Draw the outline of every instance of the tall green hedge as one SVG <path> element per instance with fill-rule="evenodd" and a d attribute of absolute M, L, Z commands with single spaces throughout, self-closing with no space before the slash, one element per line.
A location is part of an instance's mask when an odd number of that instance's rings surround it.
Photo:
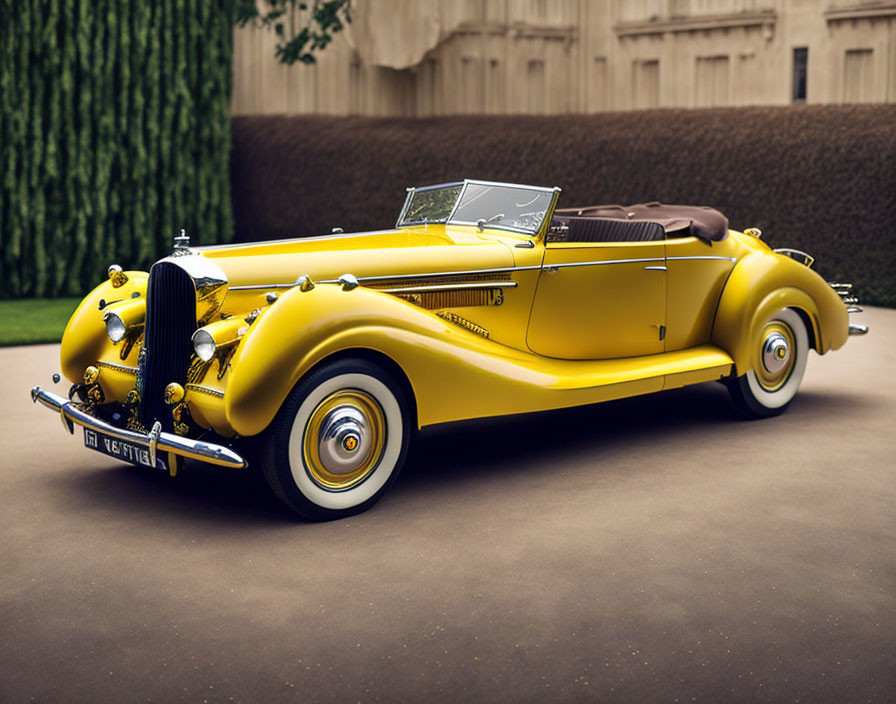
<path fill-rule="evenodd" d="M 107 265 L 116 262 L 127 268 L 144 268 L 169 250 L 174 232 L 184 226 L 194 242 L 226 241 L 232 237 L 229 173 L 233 3 L 221 0 L 0 0 L 0 298 L 80 294 L 104 277 Z"/>

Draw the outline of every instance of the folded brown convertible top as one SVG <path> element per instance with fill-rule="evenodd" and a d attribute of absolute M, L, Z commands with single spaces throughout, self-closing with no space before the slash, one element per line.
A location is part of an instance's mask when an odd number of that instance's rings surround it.
<path fill-rule="evenodd" d="M 608 205 L 598 205 L 576 208 L 557 209 L 554 213 L 555 217 L 572 217 L 601 218 L 634 222 L 655 222 L 662 226 L 667 236 L 685 236 L 685 231 L 689 234 L 708 241 L 722 241 L 728 236 L 728 220 L 720 211 L 704 206 L 670 205 L 656 202 L 626 206 L 614 204 Z"/>

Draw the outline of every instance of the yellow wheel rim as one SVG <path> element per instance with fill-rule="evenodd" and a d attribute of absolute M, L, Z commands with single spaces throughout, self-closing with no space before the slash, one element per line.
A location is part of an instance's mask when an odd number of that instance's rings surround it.
<path fill-rule="evenodd" d="M 792 373 L 796 360 L 796 341 L 792 329 L 785 323 L 779 320 L 773 320 L 768 322 L 764 328 L 760 337 L 759 357 L 758 362 L 754 365 L 757 379 L 761 387 L 767 391 L 776 391 L 786 383 Z"/>
<path fill-rule="evenodd" d="M 372 474 L 382 457 L 386 442 L 386 424 L 385 415 L 377 400 L 363 390 L 345 389 L 333 393 L 320 402 L 311 414 L 306 424 L 303 440 L 303 457 L 308 476 L 321 488 L 331 491 L 343 491 L 357 486 Z"/>

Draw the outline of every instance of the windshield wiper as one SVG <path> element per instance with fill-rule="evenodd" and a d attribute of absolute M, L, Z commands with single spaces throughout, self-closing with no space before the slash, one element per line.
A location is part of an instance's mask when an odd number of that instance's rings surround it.
<path fill-rule="evenodd" d="M 503 213 L 494 215 L 487 219 L 478 219 L 477 224 L 478 229 L 481 233 L 484 230 L 485 226 L 493 222 L 501 220 L 506 216 Z"/>

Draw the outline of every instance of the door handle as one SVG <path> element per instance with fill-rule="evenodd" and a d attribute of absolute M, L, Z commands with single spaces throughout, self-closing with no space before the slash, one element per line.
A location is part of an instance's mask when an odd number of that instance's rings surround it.
<path fill-rule="evenodd" d="M 649 266 L 645 267 L 646 272 L 647 271 L 666 271 L 667 267 L 664 265 L 660 266 Z"/>

